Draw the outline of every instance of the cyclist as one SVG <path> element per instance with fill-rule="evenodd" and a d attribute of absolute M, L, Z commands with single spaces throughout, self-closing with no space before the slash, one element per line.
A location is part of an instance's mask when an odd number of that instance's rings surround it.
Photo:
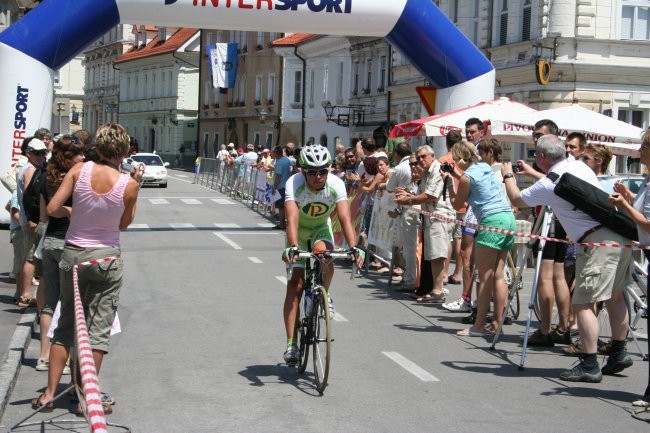
<path fill-rule="evenodd" d="M 287 247 L 283 252 L 282 259 L 288 264 L 292 251 L 308 249 L 308 240 L 312 241 L 312 251 L 332 250 L 334 246 L 334 238 L 330 215 L 336 210 L 347 243 L 354 252 L 354 259 L 360 267 L 365 259 L 364 252 L 356 248 L 356 233 L 351 220 L 345 185 L 341 179 L 329 172 L 331 157 L 329 151 L 319 144 L 302 148 L 299 159 L 301 171 L 288 179 L 285 188 L 285 209 L 287 221 Z M 283 314 L 287 338 L 287 348 L 284 354 L 284 360 L 289 366 L 297 364 L 299 355 L 295 333 L 298 307 L 304 280 L 304 261 L 295 264 L 289 282 L 288 280 Z M 334 267 L 332 262 L 322 264 L 323 286 L 328 290 L 333 276 Z M 330 314 L 333 314 L 333 307 L 330 302 Z"/>

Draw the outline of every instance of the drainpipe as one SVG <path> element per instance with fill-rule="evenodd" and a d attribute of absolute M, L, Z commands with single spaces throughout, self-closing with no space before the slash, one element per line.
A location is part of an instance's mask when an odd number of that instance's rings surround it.
<path fill-rule="evenodd" d="M 204 45 L 202 42 L 203 31 L 201 28 L 199 37 L 200 45 L 199 70 L 199 86 L 204 89 L 206 87 L 203 85 L 202 74 L 202 69 L 203 61 L 205 54 L 204 49 Z M 200 120 L 201 106 L 202 101 L 199 99 L 197 107 L 197 121 L 196 144 L 197 148 L 196 150 L 200 155 L 200 136 L 201 130 L 200 125 L 204 124 Z M 228 139 L 224 136 L 224 142 Z M 204 157 L 208 157 L 205 154 Z M 201 93 L 199 90 L 199 95 Z"/>
<path fill-rule="evenodd" d="M 276 146 L 279 146 L 281 142 L 282 120 L 283 111 L 282 113 L 283 102 L 283 79 L 282 81 L 283 73 L 284 59 L 280 57 L 279 75 L 277 80 L 278 84 L 278 99 L 279 100 L 275 101 L 278 108 L 277 118 L 278 116 L 277 125 L 278 125 L 277 132 Z"/>
<path fill-rule="evenodd" d="M 297 44 L 294 48 L 294 52 L 295 56 L 301 60 L 303 65 L 302 70 L 302 87 L 301 91 L 302 95 L 301 123 L 301 145 L 304 147 L 306 143 L 305 136 L 305 125 L 306 105 L 305 101 L 306 97 L 306 60 L 298 54 L 298 48 Z"/>

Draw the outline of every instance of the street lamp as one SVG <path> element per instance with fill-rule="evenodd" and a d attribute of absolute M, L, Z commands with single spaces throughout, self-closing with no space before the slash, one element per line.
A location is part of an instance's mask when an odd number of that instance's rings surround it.
<path fill-rule="evenodd" d="M 64 102 L 56 102 L 57 106 L 58 122 L 58 133 L 62 133 L 62 117 L 61 113 L 65 104 Z"/>

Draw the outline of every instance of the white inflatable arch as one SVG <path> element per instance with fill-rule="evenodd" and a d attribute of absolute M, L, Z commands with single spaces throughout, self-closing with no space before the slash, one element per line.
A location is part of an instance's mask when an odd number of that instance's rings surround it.
<path fill-rule="evenodd" d="M 486 58 L 430 0 L 96 0 L 46 0 L 0 34 L 0 170 L 6 169 L 18 159 L 22 140 L 40 127 L 48 127 L 51 120 L 53 70 L 58 70 L 94 40 L 119 23 L 144 23 L 166 26 L 258 31 L 278 31 L 336 35 L 352 35 L 384 37 L 416 66 L 437 89 L 436 112 L 442 112 L 494 98 L 494 68 Z M 7 191 L 3 189 L 0 195 L 3 209 L 8 198 Z"/>

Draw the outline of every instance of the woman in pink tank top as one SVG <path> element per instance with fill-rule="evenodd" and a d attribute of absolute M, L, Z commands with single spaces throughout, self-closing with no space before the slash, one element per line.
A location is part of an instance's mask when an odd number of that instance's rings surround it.
<path fill-rule="evenodd" d="M 108 352 L 110 331 L 117 309 L 122 281 L 122 264 L 119 239 L 120 230 L 126 229 L 134 219 L 139 186 L 145 167 L 139 167 L 134 173 L 126 174 L 120 172 L 121 161 L 128 154 L 130 139 L 122 125 L 108 124 L 100 126 L 95 137 L 96 150 L 100 160 L 96 163 L 91 161 L 75 165 L 65 176 L 60 187 L 47 206 L 48 214 L 53 217 L 70 219 L 70 225 L 66 234 L 65 245 L 60 264 L 60 287 L 61 315 L 52 340 L 47 386 L 44 393 L 31 401 L 34 408 L 45 406 L 44 410 L 50 410 L 53 405 L 51 401 L 55 395 L 70 348 L 74 343 L 74 333 L 75 325 L 72 268 L 77 263 L 113 257 L 112 260 L 78 268 L 78 287 L 86 315 L 87 328 L 96 369 L 99 373 L 104 354 Z M 72 207 L 63 205 L 72 196 Z M 105 412 L 110 412 L 110 406 L 104 406 Z"/>

